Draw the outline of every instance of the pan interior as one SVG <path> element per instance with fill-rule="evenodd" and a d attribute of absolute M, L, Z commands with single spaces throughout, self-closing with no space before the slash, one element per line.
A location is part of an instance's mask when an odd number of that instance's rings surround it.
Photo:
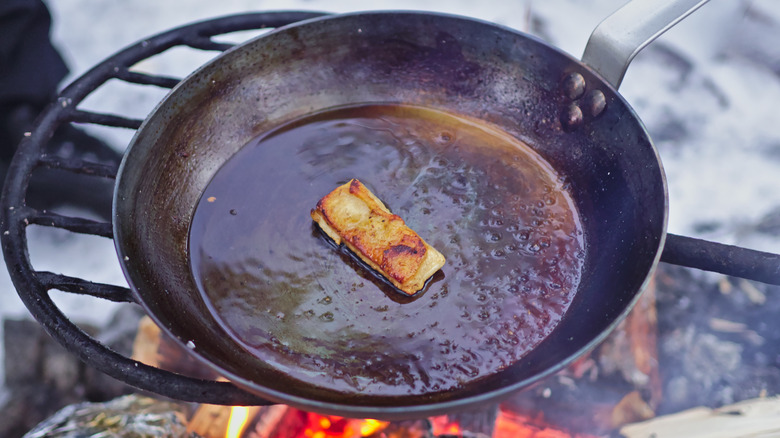
<path fill-rule="evenodd" d="M 395 105 L 368 105 L 328 111 L 291 123 L 250 143 L 229 160 L 206 187 L 195 213 L 190 233 L 191 263 L 199 288 L 222 325 L 237 341 L 266 364 L 306 384 L 345 393 L 387 397 L 450 391 L 495 373 L 518 361 L 551 332 L 563 315 L 577 290 L 584 258 L 583 232 L 578 213 L 562 178 L 537 153 L 518 140 L 489 125 L 427 108 Z M 359 179 L 449 260 L 421 292 L 409 297 L 394 288 L 322 234 L 308 214 L 322 195 L 353 178 Z"/>

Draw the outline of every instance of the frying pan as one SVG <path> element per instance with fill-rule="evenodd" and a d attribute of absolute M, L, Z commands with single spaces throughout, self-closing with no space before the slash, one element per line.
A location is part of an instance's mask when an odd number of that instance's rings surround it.
<path fill-rule="evenodd" d="M 589 66 L 531 36 L 487 22 L 443 14 L 408 12 L 373 12 L 326 16 L 280 28 L 225 53 L 181 82 L 147 118 L 132 141 L 120 168 L 114 200 L 114 235 L 121 264 L 135 296 L 160 327 L 194 355 L 234 383 L 268 399 L 308 410 L 354 417 L 389 418 L 416 417 L 462 409 L 498 399 L 560 369 L 604 339 L 636 302 L 659 260 L 666 236 L 667 198 L 665 179 L 659 156 L 640 120 L 615 89 L 638 44 L 629 40 L 630 48 L 616 46 L 609 31 L 595 32 L 586 53 L 607 79 Z M 196 206 L 217 171 L 253 139 L 280 126 L 325 109 L 370 103 L 396 103 L 437 109 L 482 120 L 527 143 L 566 178 L 580 214 L 587 245 L 581 280 L 567 313 L 553 332 L 521 359 L 492 374 L 445 391 L 416 394 L 376 394 L 342 390 L 306 383 L 266 363 L 227 332 L 210 303 L 202 297 L 191 268 L 188 239 Z M 657 14 L 640 5 L 618 21 L 642 19 L 645 40 L 701 2 L 664 5 Z"/>

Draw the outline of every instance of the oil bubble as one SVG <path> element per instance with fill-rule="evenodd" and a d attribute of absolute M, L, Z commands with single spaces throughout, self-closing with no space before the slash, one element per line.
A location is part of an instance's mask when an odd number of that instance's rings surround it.
<path fill-rule="evenodd" d="M 441 144 L 448 144 L 452 141 L 453 137 L 453 135 L 449 132 L 445 131 L 440 133 L 436 139 L 437 142 Z"/>
<path fill-rule="evenodd" d="M 501 233 L 493 231 L 486 233 L 486 239 L 484 239 L 488 242 L 496 242 L 501 241 L 502 237 Z"/>
<path fill-rule="evenodd" d="M 498 227 L 503 227 L 504 223 L 504 221 L 500 218 L 490 218 L 492 219 L 488 220 L 488 225 L 491 227 L 500 228 Z"/>
<path fill-rule="evenodd" d="M 522 242 L 528 241 L 530 237 L 530 233 L 528 230 L 524 230 L 520 232 L 513 235 L 513 236 L 517 241 Z"/>

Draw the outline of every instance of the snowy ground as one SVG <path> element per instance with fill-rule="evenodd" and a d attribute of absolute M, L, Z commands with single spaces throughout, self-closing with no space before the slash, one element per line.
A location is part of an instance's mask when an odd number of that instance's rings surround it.
<path fill-rule="evenodd" d="M 769 213 L 780 208 L 780 111 L 780 3 L 776 0 L 735 0 L 710 2 L 639 55 L 630 68 L 621 90 L 647 125 L 660 150 L 668 176 L 670 195 L 670 231 L 780 252 L 780 236 L 755 231 Z M 263 1 L 240 0 L 163 2 L 158 0 L 103 1 L 85 0 L 59 0 L 49 2 L 54 18 L 53 37 L 72 69 L 70 81 L 114 52 L 145 37 L 192 21 L 241 12 L 264 10 L 313 10 L 339 12 L 372 9 L 409 9 L 439 11 L 476 17 L 533 33 L 579 58 L 591 31 L 599 21 L 622 4 L 624 0 L 372 0 L 291 0 Z M 110 240 L 97 237 L 75 239 L 68 233 L 32 229 L 30 252 L 35 268 L 84 277 L 93 281 L 124 284 Z M 147 90 L 140 94 L 111 86 L 85 103 L 86 108 L 143 117 L 164 94 L 160 90 Z M 210 56 L 191 52 L 176 52 L 143 63 L 142 70 L 182 77 Z M 75 320 L 102 323 L 110 316 L 110 304 L 85 297 L 57 296 L 64 312 Z M 0 318 L 28 316 L 4 269 L 0 273 Z M 127 143 L 130 133 L 98 132 L 120 149 Z"/>

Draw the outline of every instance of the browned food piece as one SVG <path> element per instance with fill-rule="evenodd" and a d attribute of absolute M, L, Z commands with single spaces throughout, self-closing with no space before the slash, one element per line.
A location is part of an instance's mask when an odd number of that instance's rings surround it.
<path fill-rule="evenodd" d="M 399 289 L 405 293 L 411 295 L 422 289 L 425 282 L 444 265 L 445 259 L 443 255 L 424 241 L 420 236 L 408 227 L 400 217 L 390 212 L 383 203 L 358 180 L 354 179 L 338 187 L 320 200 L 311 212 L 312 219 L 338 244 L 343 243 L 370 266 L 380 273 Z"/>

